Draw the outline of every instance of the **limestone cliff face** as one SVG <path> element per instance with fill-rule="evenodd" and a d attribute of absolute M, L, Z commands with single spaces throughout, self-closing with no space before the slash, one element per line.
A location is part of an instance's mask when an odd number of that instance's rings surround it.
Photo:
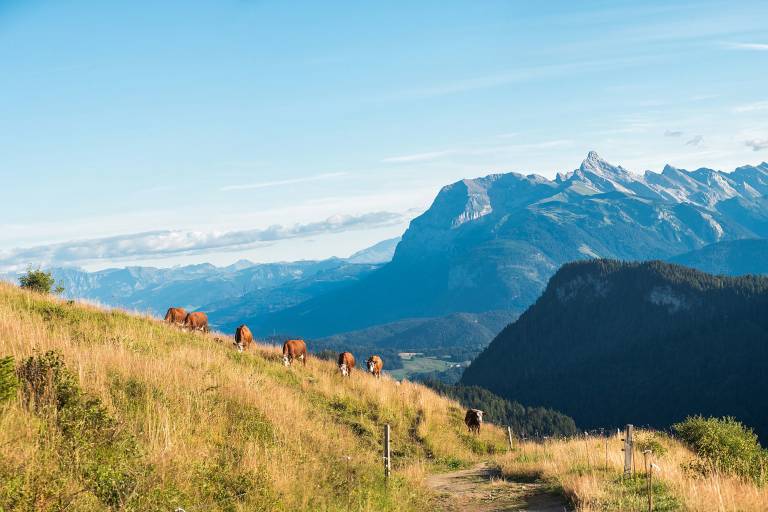
<path fill-rule="evenodd" d="M 597 257 L 627 260 L 666 259 L 720 241 L 768 237 L 768 164 L 742 167 L 731 173 L 703 169 L 688 171 L 666 167 L 662 173 L 634 174 L 590 152 L 578 168 L 551 180 L 532 174 L 509 173 L 464 180 L 443 187 L 426 213 L 413 220 L 398 246 L 391 262 L 338 294 L 316 298 L 267 320 L 268 329 L 293 328 L 321 336 L 407 318 L 440 316 L 456 312 L 480 312 L 496 310 L 522 311 L 537 299 L 550 277 L 564 262 Z"/>

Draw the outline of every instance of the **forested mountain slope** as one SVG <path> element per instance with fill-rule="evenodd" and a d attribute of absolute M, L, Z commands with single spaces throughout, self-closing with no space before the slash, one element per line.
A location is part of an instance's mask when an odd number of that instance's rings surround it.
<path fill-rule="evenodd" d="M 590 260 L 564 265 L 552 278 L 542 296 L 516 322 L 505 328 L 464 372 L 461 384 L 482 386 L 503 397 L 557 409 L 572 417 L 582 428 L 617 426 L 627 423 L 665 427 L 692 414 L 722 416 L 731 415 L 755 429 L 764 441 L 768 434 L 768 372 L 764 371 L 768 355 L 768 277 L 735 277 L 715 276 L 685 267 L 660 262 L 626 263 L 609 260 Z"/>

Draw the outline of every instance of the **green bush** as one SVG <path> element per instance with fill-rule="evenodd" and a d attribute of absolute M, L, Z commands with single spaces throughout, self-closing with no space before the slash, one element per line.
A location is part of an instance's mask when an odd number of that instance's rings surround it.
<path fill-rule="evenodd" d="M 8 357 L 0 358 L 0 404 L 10 400 L 16 395 L 16 391 L 18 387 L 18 381 L 16 377 L 13 357 L 9 356 Z"/>
<path fill-rule="evenodd" d="M 660 457 L 667 453 L 667 449 L 662 442 L 661 438 L 662 434 L 656 432 L 644 431 L 640 431 L 635 435 L 634 442 L 639 453 L 649 450 L 652 452 L 654 457 Z"/>
<path fill-rule="evenodd" d="M 51 273 L 43 271 L 39 269 L 35 270 L 29 269 L 26 274 L 20 277 L 19 281 L 21 288 L 28 289 L 36 292 L 48 294 L 52 292 L 59 294 L 65 290 L 60 286 L 56 286 L 54 289 L 55 281 Z"/>
<path fill-rule="evenodd" d="M 679 437 L 694 450 L 705 464 L 700 469 L 705 471 L 730 473 L 759 482 L 763 479 L 762 468 L 766 463 L 766 455 L 753 431 L 732 417 L 716 418 L 705 418 L 701 416 L 694 416 L 674 425 L 673 428 Z"/>
<path fill-rule="evenodd" d="M 89 396 L 81 390 L 76 378 L 65 366 L 60 354 L 50 351 L 45 354 L 28 358 L 21 363 L 16 372 L 21 385 L 23 402 L 28 409 L 47 421 L 54 427 L 60 437 L 56 447 L 57 456 L 65 466 L 70 468 L 77 474 L 82 485 L 108 507 L 121 507 L 138 496 L 136 492 L 138 483 L 152 469 L 140 461 L 141 454 L 137 442 L 109 413 L 98 398 Z"/>

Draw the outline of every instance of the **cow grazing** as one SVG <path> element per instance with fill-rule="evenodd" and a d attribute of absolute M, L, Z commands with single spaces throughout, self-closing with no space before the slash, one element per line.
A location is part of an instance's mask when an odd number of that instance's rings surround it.
<path fill-rule="evenodd" d="M 203 332 L 209 332 L 208 319 L 206 314 L 202 312 L 191 312 L 186 315 L 184 322 L 184 327 L 189 329 L 193 331 L 199 330 Z"/>
<path fill-rule="evenodd" d="M 366 365 L 367 364 L 368 371 L 372 374 L 378 379 L 381 375 L 381 371 L 383 367 L 383 360 L 377 355 L 373 355 L 368 358 Z"/>
<path fill-rule="evenodd" d="M 350 376 L 355 365 L 355 359 L 353 355 L 349 352 L 344 352 L 339 354 L 338 361 L 338 366 L 342 376 Z"/>
<path fill-rule="evenodd" d="M 479 434 L 483 420 L 483 416 L 484 412 L 478 409 L 468 409 L 465 416 L 465 423 L 467 426 L 470 433 Z"/>
<path fill-rule="evenodd" d="M 186 312 L 184 308 L 170 307 L 168 309 L 164 319 L 165 322 L 176 325 L 183 325 L 186 317 Z"/>
<path fill-rule="evenodd" d="M 247 350 L 253 341 L 253 337 L 252 333 L 245 323 L 236 328 L 235 335 L 234 344 L 240 353 Z"/>
<path fill-rule="evenodd" d="M 295 359 L 300 359 L 305 367 L 306 365 L 307 350 L 306 343 L 302 340 L 287 340 L 283 346 L 283 363 L 286 367 L 291 366 Z"/>

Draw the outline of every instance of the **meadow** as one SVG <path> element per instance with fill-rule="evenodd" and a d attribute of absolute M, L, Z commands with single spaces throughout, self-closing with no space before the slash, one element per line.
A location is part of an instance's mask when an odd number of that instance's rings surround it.
<path fill-rule="evenodd" d="M 0 510 L 187 510 L 429 510 L 432 497 L 422 483 L 427 473 L 463 467 L 504 448 L 503 434 L 492 426 L 478 439 L 467 435 L 460 406 L 420 385 L 384 378 L 377 380 L 358 370 L 348 379 L 342 379 L 333 363 L 310 357 L 306 366 L 284 367 L 277 348 L 257 344 L 242 355 L 233 349 L 229 336 L 187 333 L 151 318 L 64 301 L 0 283 L 0 357 L 12 356 L 16 366 L 35 355 L 31 367 L 48 369 L 47 386 L 60 394 L 77 395 L 71 402 L 48 410 L 13 400 L 7 401 L 0 415 Z M 387 422 L 392 428 L 393 476 L 385 482 L 382 458 L 382 428 Z M 49 353 L 54 350 L 63 366 L 60 390 L 56 390 Z"/>
<path fill-rule="evenodd" d="M 306 366 L 284 367 L 278 348 L 257 343 L 244 353 L 236 352 L 228 335 L 188 333 L 153 318 L 66 301 L 0 283 L 0 358 L 11 356 L 0 367 L 0 510 L 72 511 L 125 510 L 243 511 L 247 510 L 378 511 L 438 510 L 446 503 L 425 485 L 427 476 L 489 462 L 514 481 L 543 481 L 566 496 L 576 511 L 647 510 L 641 463 L 635 478 L 621 479 L 622 452 L 619 436 L 606 439 L 593 437 L 536 442 L 515 440 L 513 451 L 507 448 L 506 430 L 487 423 L 479 437 L 467 434 L 461 405 L 421 385 L 384 376 L 380 381 L 360 370 L 343 380 L 333 363 L 310 356 Z M 655 510 L 726 511 L 755 511 L 768 509 L 768 489 L 747 480 L 718 473 L 704 475 L 691 470 L 700 460 L 678 441 L 655 433 L 641 433 L 657 442 Z M 382 429 L 386 423 L 392 426 L 392 477 L 383 478 Z"/>

